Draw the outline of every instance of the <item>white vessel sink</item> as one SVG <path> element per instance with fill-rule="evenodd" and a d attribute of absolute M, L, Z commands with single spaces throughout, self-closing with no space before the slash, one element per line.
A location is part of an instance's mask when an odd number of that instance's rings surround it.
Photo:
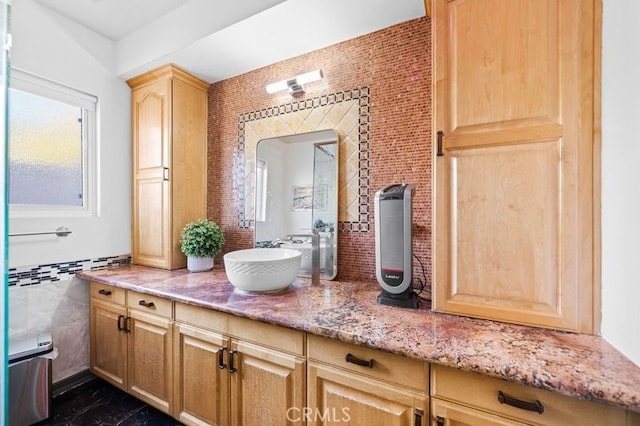
<path fill-rule="evenodd" d="M 230 283 L 240 290 L 254 292 L 271 292 L 283 290 L 290 286 L 298 275 L 302 254 L 297 250 L 278 248 L 255 248 L 230 252 L 224 255 L 225 270 Z"/>

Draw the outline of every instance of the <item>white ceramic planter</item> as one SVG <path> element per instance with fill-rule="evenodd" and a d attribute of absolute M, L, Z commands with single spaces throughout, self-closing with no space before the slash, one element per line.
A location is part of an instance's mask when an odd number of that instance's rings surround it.
<path fill-rule="evenodd" d="M 191 272 L 199 272 L 208 271 L 214 268 L 214 257 L 195 257 L 187 256 L 187 269 Z"/>

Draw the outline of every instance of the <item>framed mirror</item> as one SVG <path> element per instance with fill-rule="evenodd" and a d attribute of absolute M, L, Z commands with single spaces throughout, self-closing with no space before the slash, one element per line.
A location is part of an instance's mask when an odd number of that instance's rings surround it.
<path fill-rule="evenodd" d="M 317 230 L 320 238 L 320 279 L 334 279 L 337 274 L 337 252 L 338 240 L 337 236 L 338 214 L 338 135 L 334 129 L 285 136 L 259 140 L 256 147 L 255 170 L 255 247 L 279 247 L 299 250 L 302 254 L 300 276 L 311 276 L 311 238 L 312 230 Z"/>

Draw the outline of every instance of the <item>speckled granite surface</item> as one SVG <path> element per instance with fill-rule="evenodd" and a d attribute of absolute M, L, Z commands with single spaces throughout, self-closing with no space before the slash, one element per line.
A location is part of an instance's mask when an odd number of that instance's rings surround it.
<path fill-rule="evenodd" d="M 322 281 L 320 286 L 310 286 L 310 280 L 300 278 L 285 292 L 267 295 L 241 294 L 229 283 L 223 270 L 191 274 L 185 270 L 169 271 L 133 265 L 78 273 L 78 277 L 168 298 L 173 300 L 209 308 L 374 348 L 536 387 L 583 399 L 624 407 L 640 412 L 640 368 L 599 337 L 567 333 L 436 313 L 427 309 L 413 310 L 378 305 L 375 300 L 380 288 L 374 283 L 363 283 Z"/>

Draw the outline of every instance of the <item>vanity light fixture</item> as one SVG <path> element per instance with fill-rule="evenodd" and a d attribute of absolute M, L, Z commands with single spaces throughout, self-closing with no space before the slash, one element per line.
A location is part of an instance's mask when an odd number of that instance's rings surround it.
<path fill-rule="evenodd" d="M 304 92 L 304 88 L 303 85 L 309 83 L 321 80 L 323 76 L 322 70 L 316 70 L 301 74 L 294 77 L 269 84 L 266 87 L 267 93 L 272 94 L 284 90 L 288 90 L 290 94 L 294 94 Z"/>

